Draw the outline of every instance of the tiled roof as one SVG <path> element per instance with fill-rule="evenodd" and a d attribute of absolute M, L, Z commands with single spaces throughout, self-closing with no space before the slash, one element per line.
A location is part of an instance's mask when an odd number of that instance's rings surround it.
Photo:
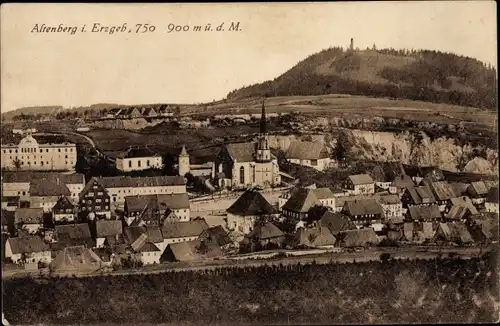
<path fill-rule="evenodd" d="M 29 183 L 33 180 L 44 179 L 55 180 L 59 177 L 60 182 L 64 184 L 84 184 L 85 182 L 83 174 L 76 173 L 72 174 L 52 173 L 25 171 L 21 171 L 17 172 L 4 172 L 2 175 L 2 183 Z"/>
<path fill-rule="evenodd" d="M 436 202 L 436 200 L 429 186 L 420 186 L 416 187 L 411 187 L 406 189 L 409 193 L 414 203 L 418 205 L 418 204 L 427 203 L 432 203 Z"/>
<path fill-rule="evenodd" d="M 464 207 L 468 209 L 472 215 L 477 215 L 478 213 L 477 209 L 476 208 L 473 204 L 470 198 L 466 196 L 461 196 L 463 197 L 458 197 L 452 198 L 450 199 L 451 205 L 455 206 L 459 206 Z"/>
<path fill-rule="evenodd" d="M 453 205 L 450 209 L 446 216 L 447 219 L 452 219 L 459 220 L 464 218 L 467 212 L 467 208 L 462 206 Z"/>
<path fill-rule="evenodd" d="M 356 175 L 352 175 L 348 177 L 354 185 L 372 184 L 374 182 L 370 175 L 366 174 L 360 174 Z"/>
<path fill-rule="evenodd" d="M 114 176 L 116 177 L 105 177 L 97 179 L 101 185 L 105 188 L 126 188 L 141 187 L 164 186 L 170 186 L 185 185 L 185 181 L 183 177 L 179 176 L 166 176 L 144 177 Z"/>
<path fill-rule="evenodd" d="M 448 200 L 452 198 L 456 197 L 455 193 L 453 189 L 448 182 L 444 181 L 438 181 L 436 182 L 432 182 L 430 186 L 434 194 L 436 199 L 440 201 Z"/>
<path fill-rule="evenodd" d="M 390 185 L 401 189 L 402 188 L 406 188 L 413 187 L 415 186 L 413 180 L 408 175 L 405 175 L 401 176 L 396 176 L 394 180 Z"/>
<path fill-rule="evenodd" d="M 224 246 L 231 243 L 231 239 L 226 231 L 219 225 L 206 229 L 203 233 L 203 235 L 205 239 L 213 241 L 219 246 Z"/>
<path fill-rule="evenodd" d="M 227 151 L 232 159 L 238 162 L 252 162 L 254 161 L 255 145 L 254 143 L 230 143 L 232 144 L 228 144 L 224 147 L 226 147 Z"/>
<path fill-rule="evenodd" d="M 133 158 L 150 157 L 154 157 L 159 155 L 150 149 L 146 147 L 142 147 L 138 148 L 139 147 L 129 148 L 126 152 L 121 153 L 116 157 L 119 158 Z"/>
<path fill-rule="evenodd" d="M 494 203 L 498 204 L 499 202 L 499 188 L 497 187 L 493 187 L 488 191 L 488 195 L 486 201 L 486 202 L 490 203 Z"/>
<path fill-rule="evenodd" d="M 275 214 L 277 210 L 264 198 L 260 192 L 253 190 L 246 190 L 226 211 L 231 214 L 243 216 L 251 216 L 258 215 Z"/>
<path fill-rule="evenodd" d="M 335 236 L 331 232 L 328 228 L 324 227 L 314 227 L 316 228 L 302 229 L 298 230 L 295 236 L 295 244 L 299 246 L 312 247 L 329 246 L 335 244 L 336 240 Z"/>
<path fill-rule="evenodd" d="M 128 211 L 142 211 L 145 207 L 149 205 L 149 208 L 155 210 L 165 210 L 169 208 L 172 209 L 189 209 L 190 207 L 189 197 L 187 193 L 183 193 L 179 194 L 158 194 L 148 195 L 126 196 L 125 201 Z"/>
<path fill-rule="evenodd" d="M 365 228 L 361 229 L 344 231 L 340 233 L 340 235 L 336 238 L 340 239 L 341 244 L 346 247 L 360 247 L 369 244 L 374 244 L 378 243 L 378 238 L 373 228 Z"/>
<path fill-rule="evenodd" d="M 91 239 L 91 234 L 89 226 L 87 223 L 81 223 L 79 224 L 57 225 L 55 227 L 55 236 L 58 241 L 65 241 L 80 240 Z"/>
<path fill-rule="evenodd" d="M 263 225 L 258 225 L 248 234 L 244 236 L 248 238 L 260 240 L 271 239 L 279 237 L 284 237 L 284 233 L 277 227 L 272 223 L 268 222 Z"/>
<path fill-rule="evenodd" d="M 145 240 L 154 243 L 158 243 L 163 242 L 162 234 L 160 228 L 156 226 L 132 226 L 124 228 L 124 237 L 128 243 L 132 244 L 140 237 L 144 234 L 146 236 Z"/>
<path fill-rule="evenodd" d="M 42 224 L 43 222 L 43 208 L 19 208 L 15 210 L 14 216 L 15 224 L 21 223 L 26 224 Z"/>
<path fill-rule="evenodd" d="M 285 210 L 300 213 L 305 213 L 309 211 L 313 206 L 320 204 L 319 200 L 316 196 L 313 189 L 298 188 L 292 192 L 291 196 L 281 209 Z"/>
<path fill-rule="evenodd" d="M 331 231 L 333 235 L 335 235 L 342 231 L 357 229 L 355 225 L 349 217 L 349 216 L 339 213 L 328 211 L 327 210 L 319 220 L 319 225 L 327 228 Z"/>
<path fill-rule="evenodd" d="M 488 190 L 484 182 L 482 181 L 478 181 L 476 182 L 472 182 L 470 185 L 479 196 L 480 196 L 484 195 L 485 197 L 488 193 Z"/>
<path fill-rule="evenodd" d="M 316 198 L 320 200 L 325 199 L 329 199 L 334 198 L 334 195 L 330 188 L 326 188 L 324 187 L 322 188 L 318 188 L 312 189 L 313 193 L 315 194 Z"/>
<path fill-rule="evenodd" d="M 154 243 L 150 242 L 145 242 L 141 247 L 136 250 L 138 252 L 156 252 L 161 251 Z"/>
<path fill-rule="evenodd" d="M 195 240 L 193 241 L 188 241 L 177 243 L 171 243 L 165 251 L 164 255 L 169 251 L 171 252 L 177 261 L 190 261 L 197 260 L 205 258 L 211 258 L 216 257 L 224 255 L 221 250 L 215 243 L 211 242 L 203 242 L 199 240 Z M 201 246 L 205 248 L 204 250 L 200 250 Z"/>
<path fill-rule="evenodd" d="M 31 181 L 30 186 L 29 192 L 30 196 L 70 196 L 71 193 L 67 186 L 59 179 L 54 180 L 48 179 L 37 179 Z"/>
<path fill-rule="evenodd" d="M 321 159 L 329 157 L 329 153 L 326 149 L 325 144 L 321 142 L 314 142 L 292 141 L 286 153 L 286 158 L 289 159 L 315 160 Z"/>
<path fill-rule="evenodd" d="M 388 194 L 390 195 L 383 195 L 379 196 L 379 203 L 385 205 L 390 205 L 401 204 L 401 201 L 399 197 L 400 196 Z"/>
<path fill-rule="evenodd" d="M 99 238 L 104 238 L 110 236 L 114 236 L 122 234 L 122 222 L 119 220 L 100 220 L 96 221 L 96 236 Z"/>
<path fill-rule="evenodd" d="M 363 199 L 352 201 L 347 201 L 344 205 L 344 210 L 352 216 L 366 215 L 375 214 L 375 215 L 383 213 L 382 207 L 379 205 L 375 199 L 367 198 L 368 199 Z"/>
<path fill-rule="evenodd" d="M 201 219 L 202 220 L 194 220 L 187 222 L 182 222 L 170 223 L 164 224 L 161 230 L 162 232 L 163 239 L 179 238 L 188 237 L 193 237 L 201 235 L 203 231 L 209 228 L 209 227 L 205 220 Z"/>
<path fill-rule="evenodd" d="M 95 269 L 99 268 L 102 261 L 99 256 L 90 249 L 83 246 L 70 246 L 72 247 L 67 247 L 58 253 L 56 257 L 52 260 L 51 265 L 51 269 L 57 272 L 71 271 L 78 270 L 82 270 L 88 268 Z"/>
<path fill-rule="evenodd" d="M 31 236 L 27 237 L 18 237 L 10 238 L 7 240 L 10 246 L 12 253 L 15 254 L 30 253 L 37 252 L 50 251 L 49 245 L 44 242 L 40 237 L 36 236 Z"/>
<path fill-rule="evenodd" d="M 456 197 L 462 196 L 467 193 L 467 190 L 470 184 L 457 182 L 453 182 L 449 184 L 452 188 L 454 192 Z"/>
<path fill-rule="evenodd" d="M 414 205 L 408 207 L 408 212 L 411 218 L 415 220 L 421 220 L 419 219 L 428 220 L 437 219 L 441 218 L 441 214 L 439 208 L 440 207 L 436 205 L 422 206 L 412 206 Z"/>
<path fill-rule="evenodd" d="M 75 205 L 70 201 L 68 197 L 61 197 L 56 203 L 52 209 L 53 211 L 56 210 L 64 210 L 69 209 L 73 210 L 75 207 Z"/>

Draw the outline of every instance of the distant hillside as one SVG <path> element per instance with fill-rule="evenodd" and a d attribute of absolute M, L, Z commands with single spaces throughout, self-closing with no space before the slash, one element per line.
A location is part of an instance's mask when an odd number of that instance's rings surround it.
<path fill-rule="evenodd" d="M 19 115 L 23 114 L 28 115 L 33 115 L 38 114 L 45 115 L 49 115 L 53 112 L 57 112 L 58 110 L 63 109 L 63 107 L 54 105 L 55 106 L 44 106 L 24 107 L 20 108 L 10 111 L 2 113 L 1 116 L 2 120 L 13 120 L 13 117 Z"/>
<path fill-rule="evenodd" d="M 402 50 L 386 49 L 380 50 L 372 49 L 349 51 L 337 46 L 312 55 L 300 62 L 282 75 L 272 80 L 234 90 L 228 94 L 227 99 L 231 100 L 264 95 L 273 96 L 320 95 L 336 93 L 417 100 L 440 103 L 445 103 L 483 108 L 492 110 L 496 108 L 497 96 L 496 87 L 497 83 L 496 70 L 475 59 L 454 54 L 423 50 Z"/>

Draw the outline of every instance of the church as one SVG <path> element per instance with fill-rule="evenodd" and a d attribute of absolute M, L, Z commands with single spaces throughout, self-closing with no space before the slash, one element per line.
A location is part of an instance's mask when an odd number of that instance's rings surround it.
<path fill-rule="evenodd" d="M 236 189 L 257 188 L 266 188 L 281 185 L 281 178 L 277 158 L 271 152 L 269 145 L 269 137 L 267 131 L 266 125 L 265 106 L 263 101 L 260 125 L 260 132 L 256 142 L 246 143 L 235 143 L 225 145 L 218 154 L 215 161 L 215 179 L 218 186 L 222 188 Z"/>

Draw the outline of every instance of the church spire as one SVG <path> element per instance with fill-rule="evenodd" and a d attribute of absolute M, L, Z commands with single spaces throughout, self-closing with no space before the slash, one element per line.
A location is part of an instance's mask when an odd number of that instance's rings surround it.
<path fill-rule="evenodd" d="M 260 123 L 260 133 L 262 134 L 266 134 L 267 132 L 266 124 L 265 109 L 265 99 L 263 99 L 262 104 L 261 120 Z"/>

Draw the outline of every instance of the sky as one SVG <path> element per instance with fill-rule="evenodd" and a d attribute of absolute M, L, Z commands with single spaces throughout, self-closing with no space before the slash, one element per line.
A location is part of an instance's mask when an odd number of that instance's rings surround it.
<path fill-rule="evenodd" d="M 182 4 L 4 4 L 0 7 L 1 47 L 1 111 L 6 112 L 20 107 L 45 105 L 82 106 L 99 103 L 136 104 L 159 103 L 200 103 L 223 99 L 232 90 L 277 77 L 311 54 L 333 46 L 347 47 L 351 37 L 357 47 L 362 49 L 375 43 L 378 48 L 390 47 L 440 50 L 473 57 L 496 66 L 496 3 L 492 1 L 451 1 L 405 2 L 267 3 Z M 105 26 L 122 26 L 125 22 L 127 32 L 110 34 L 90 31 L 95 23 Z M 64 32 L 54 33 L 38 32 L 43 24 L 53 27 L 78 27 L 77 33 Z M 205 27 L 209 22 L 213 29 L 224 22 L 225 32 L 191 31 L 197 24 Z M 149 24 L 155 27 L 152 32 L 136 33 L 137 24 Z M 190 31 L 168 32 L 169 26 L 189 26 Z M 239 23 L 239 31 L 228 31 L 231 22 Z M 84 24 L 87 32 L 80 31 Z"/>

